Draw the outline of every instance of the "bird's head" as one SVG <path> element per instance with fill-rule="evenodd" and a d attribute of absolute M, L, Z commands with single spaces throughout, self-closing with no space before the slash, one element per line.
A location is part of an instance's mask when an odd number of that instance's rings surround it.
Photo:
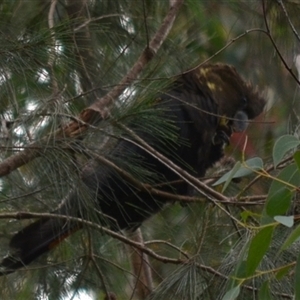
<path fill-rule="evenodd" d="M 214 143 L 224 142 L 228 144 L 230 136 L 234 132 L 239 132 L 244 131 L 247 127 L 248 121 L 258 116 L 263 111 L 265 104 L 265 100 L 258 91 L 258 90 L 251 85 L 251 83 L 247 82 L 239 75 L 234 67 L 229 65 L 218 63 L 220 64 L 206 64 L 193 71 L 202 89 L 215 103 L 218 109 L 218 124 L 215 137 L 214 138 Z"/>

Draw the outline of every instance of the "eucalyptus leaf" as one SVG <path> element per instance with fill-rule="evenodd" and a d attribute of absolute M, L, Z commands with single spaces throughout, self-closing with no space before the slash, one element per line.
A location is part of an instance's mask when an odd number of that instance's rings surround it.
<path fill-rule="evenodd" d="M 222 299 L 223 300 L 233 300 L 237 298 L 240 292 L 240 286 L 237 286 L 233 288 L 226 292 L 226 293 Z"/>
<path fill-rule="evenodd" d="M 300 172 L 296 164 L 291 164 L 284 168 L 279 174 L 276 179 L 274 179 L 270 187 L 265 207 L 265 211 L 268 216 L 273 217 L 280 215 L 284 215 L 290 207 L 291 201 L 296 189 L 300 184 Z"/>
<path fill-rule="evenodd" d="M 258 299 L 261 300 L 272 300 L 271 294 L 270 292 L 269 281 L 265 281 L 260 288 L 258 294 Z"/>
<path fill-rule="evenodd" d="M 225 182 L 226 188 L 228 184 L 233 178 L 238 178 L 245 177 L 252 173 L 256 170 L 259 170 L 263 169 L 263 163 L 262 159 L 258 157 L 254 157 L 244 162 L 244 164 L 237 162 L 233 168 L 233 169 L 226 173 L 213 184 L 213 186 L 215 186 L 221 184 Z"/>
<path fill-rule="evenodd" d="M 300 283 L 299 285 L 300 279 L 300 254 L 298 254 L 298 255 L 295 271 L 294 287 L 295 291 L 295 299 L 298 300 L 300 299 Z"/>
<path fill-rule="evenodd" d="M 249 247 L 248 255 L 246 265 L 246 275 L 249 276 L 253 275 L 255 271 L 259 265 L 263 257 L 268 249 L 271 242 L 274 229 L 274 227 L 272 226 L 268 226 L 263 228 L 253 237 Z"/>
<path fill-rule="evenodd" d="M 274 219 L 276 221 L 287 227 L 291 228 L 294 224 L 294 217 L 292 216 L 275 216 Z"/>
<path fill-rule="evenodd" d="M 298 225 L 290 234 L 286 239 L 280 249 L 280 251 L 286 250 L 289 247 L 300 238 L 300 225 Z"/>
<path fill-rule="evenodd" d="M 297 147 L 300 143 L 299 139 L 292 135 L 284 135 L 277 139 L 277 140 L 274 145 L 273 150 L 273 158 L 274 166 L 276 167 L 280 162 L 286 154 L 289 151 Z"/>

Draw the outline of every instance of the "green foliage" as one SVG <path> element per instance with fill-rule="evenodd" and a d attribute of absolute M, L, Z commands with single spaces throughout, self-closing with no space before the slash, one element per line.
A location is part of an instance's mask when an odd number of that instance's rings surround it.
<path fill-rule="evenodd" d="M 223 300 L 232 300 L 237 299 L 238 295 L 239 297 L 240 291 L 240 286 L 237 286 L 233 288 L 226 292 L 226 293 L 222 299 Z"/>
<path fill-rule="evenodd" d="M 280 249 L 280 251 L 286 250 L 290 245 L 291 247 L 291 244 L 298 240 L 300 236 L 300 225 L 298 226 L 292 231 L 284 242 Z"/>
<path fill-rule="evenodd" d="M 300 289 L 299 285 L 300 275 L 300 256 L 299 254 L 297 261 L 295 271 L 295 277 L 294 281 L 295 293 L 295 299 L 299 299 L 300 297 Z"/>
<path fill-rule="evenodd" d="M 292 155 L 289 160 L 292 161 L 275 175 L 271 175 L 261 168 L 259 172 L 261 176 L 271 179 L 271 182 L 266 201 L 260 220 L 260 227 L 247 226 L 245 222 L 251 218 L 255 218 L 256 215 L 248 211 L 243 212 L 242 220 L 250 232 L 258 230 L 249 241 L 246 247 L 247 251 L 246 260 L 243 254 L 237 261 L 237 268 L 232 274 L 232 282 L 223 298 L 224 299 L 236 299 L 240 293 L 240 288 L 243 283 L 247 284 L 250 279 L 258 280 L 260 277 L 267 280 L 261 283 L 258 294 L 258 299 L 271 299 L 276 293 L 273 287 L 274 277 L 279 281 L 283 281 L 288 280 L 290 269 L 295 267 L 295 298 L 299 293 L 298 288 L 299 264 L 296 252 L 292 260 L 288 262 L 281 261 L 286 252 L 298 250 L 297 242 L 300 236 L 299 225 L 294 229 L 294 217 L 291 210 L 291 203 L 296 196 L 300 185 L 300 176 L 298 164 L 298 155 Z M 299 144 L 299 140 L 291 136 L 282 136 L 275 142 L 273 151 L 274 167 L 281 164 L 281 161 L 289 151 L 294 151 Z M 273 267 L 265 269 L 265 262 L 274 250 L 277 252 L 275 260 L 280 264 Z M 273 234 L 283 230 L 288 234 L 282 244 L 276 245 L 278 234 Z M 224 182 L 233 178 L 230 174 L 231 171 L 221 178 L 220 182 Z M 247 176 L 252 172 L 244 172 L 243 176 Z M 280 227 L 283 226 L 291 229 L 287 230 Z M 237 163 L 233 169 L 236 172 Z M 280 145 L 284 140 L 285 146 Z M 296 248 L 291 249 L 291 246 L 296 246 Z M 258 170 L 256 164 L 253 166 Z M 243 164 L 239 163 L 239 167 Z"/>
<path fill-rule="evenodd" d="M 248 160 L 243 163 L 239 162 L 240 161 L 236 162 L 235 166 L 230 171 L 226 173 L 213 184 L 214 186 L 217 185 L 224 183 L 224 185 L 222 191 L 223 192 L 225 191 L 232 179 L 245 177 L 245 176 L 249 175 L 255 171 L 258 171 L 263 169 L 263 162 L 261 158 L 257 157 Z"/>
<path fill-rule="evenodd" d="M 274 217 L 278 215 L 284 215 L 290 207 L 292 199 L 295 193 L 297 187 L 300 183 L 300 173 L 298 168 L 295 164 L 291 164 L 283 169 L 273 181 L 270 187 L 265 208 L 266 210 L 266 214 L 271 217 Z"/>
<path fill-rule="evenodd" d="M 269 282 L 267 281 L 263 283 L 259 291 L 258 295 L 258 299 L 261 300 L 272 300 L 269 284 Z"/>
<path fill-rule="evenodd" d="M 272 239 L 273 231 L 274 230 L 273 226 L 267 226 L 269 227 L 262 228 L 254 237 L 251 241 L 251 242 L 249 246 L 249 251 L 246 263 L 246 276 L 252 276 L 256 270 L 260 263 L 263 257 L 268 249 Z"/>
<path fill-rule="evenodd" d="M 145 248 L 154 252 L 156 256 L 149 256 L 153 289 L 147 299 L 242 299 L 300 299 L 300 263 L 299 188 L 300 184 L 299 117 L 299 94 L 293 62 L 299 35 L 292 28 L 299 28 L 300 5 L 295 1 L 264 1 L 267 9 L 262 9 L 262 1 L 185 1 L 166 40 L 141 73 L 117 99 L 108 119 L 86 125 L 90 128 L 77 137 L 54 134 L 72 121 L 80 122 L 79 114 L 85 109 L 115 87 L 135 63 L 159 27 L 169 9 L 169 1 L 99 0 L 95 1 L 3 0 L 0 6 L 0 107 L 1 120 L 0 151 L 1 162 L 27 149 L 39 152 L 39 156 L 2 178 L 0 182 L 0 257 L 6 256 L 10 236 L 32 220 L 16 220 L 7 214 L 25 211 L 42 213 L 52 211 L 71 190 L 77 188 L 83 206 L 91 206 L 91 214 L 98 217 L 91 203 L 87 202 L 87 192 L 80 184 L 80 172 L 91 157 L 108 157 L 117 140 L 125 135 L 120 125 L 134 124 L 137 128 L 150 130 L 159 136 L 167 136 L 171 144 L 177 134 L 172 125 L 160 118 L 159 112 L 151 107 L 151 103 L 158 101 L 157 95 L 173 81 L 172 77 L 207 60 L 234 64 L 239 72 L 265 90 L 268 100 L 265 114 L 249 126 L 247 143 L 233 142 L 226 153 L 238 161 L 221 164 L 211 171 L 203 181 L 221 193 L 228 201 L 198 195 L 191 187 L 189 198 L 168 207 L 142 225 Z M 115 293 L 118 299 L 146 299 L 135 292 L 140 275 L 134 273 L 131 266 L 132 248 L 119 240 L 106 235 L 100 230 L 87 227 L 75 234 L 47 256 L 42 257 L 25 269 L 0 279 L 0 299 L 65 299 L 81 290 L 92 291 L 96 299 L 103 299 L 109 291 Z M 154 174 L 145 172 L 140 159 L 119 162 L 125 168 L 130 168 L 139 180 L 148 179 Z M 273 45 L 267 32 L 265 21 L 269 24 Z M 282 56 L 290 69 L 285 68 L 278 54 Z M 294 78 L 288 73 L 294 71 Z"/>
<path fill-rule="evenodd" d="M 300 144 L 299 139 L 298 140 L 295 136 L 289 135 L 283 135 L 275 142 L 273 150 L 273 159 L 274 167 L 276 167 L 281 161 L 287 152 L 291 150 L 296 148 Z"/>

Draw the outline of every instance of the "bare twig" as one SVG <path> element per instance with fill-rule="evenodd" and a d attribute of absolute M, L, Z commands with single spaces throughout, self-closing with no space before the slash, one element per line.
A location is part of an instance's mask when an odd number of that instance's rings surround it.
<path fill-rule="evenodd" d="M 48 25 L 51 32 L 51 36 L 52 44 L 50 50 L 48 64 L 49 67 L 51 72 L 52 90 L 53 88 L 52 94 L 54 95 L 58 94 L 58 86 L 57 81 L 55 77 L 54 70 L 53 66 L 54 67 L 56 52 L 56 44 L 55 33 L 53 29 L 54 27 L 54 14 L 57 3 L 57 0 L 51 0 L 51 3 L 48 15 Z"/>
<path fill-rule="evenodd" d="M 172 247 L 171 248 L 176 250 L 187 259 L 189 259 L 189 255 L 181 249 L 175 245 L 165 240 L 150 240 L 145 242 L 144 241 L 144 245 L 159 244 L 167 245 L 168 247 Z"/>
<path fill-rule="evenodd" d="M 120 233 L 118 233 L 96 223 L 79 218 L 65 215 L 46 213 L 17 212 L 14 213 L 0 213 L 0 219 L 16 219 L 21 220 L 19 219 L 48 218 L 53 218 L 65 220 L 79 224 L 80 226 L 79 228 L 83 226 L 87 226 L 91 228 L 94 228 L 106 234 L 142 251 L 148 255 L 163 262 L 168 263 L 182 264 L 185 261 L 181 259 L 175 259 L 162 256 L 158 255 L 152 250 L 146 247 L 142 244 L 131 240 L 126 237 Z"/>
<path fill-rule="evenodd" d="M 283 11 L 285 15 L 292 30 L 292 31 L 297 39 L 299 40 L 297 41 L 300 41 L 300 37 L 298 33 L 289 16 L 285 6 L 282 0 L 278 0 L 278 2 L 282 8 Z"/>
<path fill-rule="evenodd" d="M 82 29 L 90 24 L 90 23 L 107 18 L 116 17 L 121 17 L 124 15 L 120 14 L 110 14 L 102 16 L 99 17 L 91 18 L 86 21 L 80 25 L 75 28 L 74 27 L 74 32 L 76 32 Z"/>
<path fill-rule="evenodd" d="M 133 249 L 133 252 L 131 256 L 131 260 L 134 274 L 136 278 L 135 285 L 132 292 L 132 299 L 136 293 L 137 297 L 138 295 L 138 299 L 144 299 L 150 294 L 153 289 L 153 282 L 151 268 L 149 260 L 147 255 L 142 252 L 141 250 Z M 127 236 L 132 240 L 144 245 L 144 242 L 141 230 L 139 227 L 136 231 L 132 232 L 128 232 Z"/>
<path fill-rule="evenodd" d="M 110 300 L 110 293 L 109 293 L 107 285 L 105 281 L 105 277 L 102 272 L 97 263 L 95 259 L 95 257 L 93 253 L 91 253 L 91 257 L 90 258 L 93 263 L 93 265 L 94 265 L 99 278 L 102 283 L 103 288 L 106 296 L 108 300 L 109 298 Z"/>
<path fill-rule="evenodd" d="M 227 197 L 211 188 L 202 182 L 197 178 L 191 175 L 187 172 L 181 168 L 177 166 L 177 165 L 162 154 L 157 151 L 153 148 L 140 137 L 130 129 L 125 126 L 120 124 L 120 126 L 134 138 L 138 143 L 128 139 L 129 142 L 134 144 L 138 147 L 149 153 L 159 161 L 170 169 L 175 173 L 182 179 L 197 190 L 200 194 L 215 202 L 215 199 L 219 200 L 224 201 L 228 201 Z M 213 197 L 216 199 L 211 198 Z"/>
<path fill-rule="evenodd" d="M 246 31 L 236 37 L 231 39 L 227 44 L 217 51 L 212 55 L 199 64 L 192 68 L 183 72 L 183 74 L 187 73 L 198 68 L 211 60 L 217 56 L 234 43 L 239 40 L 243 37 L 249 34 L 254 32 L 258 32 L 266 34 L 266 31 L 260 28 L 254 28 L 252 29 L 246 30 Z"/>
<path fill-rule="evenodd" d="M 263 174 L 259 174 L 252 180 L 240 191 L 239 190 L 238 194 L 234 197 L 240 199 L 240 195 L 241 195 L 246 191 L 261 178 L 265 176 Z M 287 163 L 291 161 L 293 159 L 293 155 L 290 155 L 279 163 L 276 168 L 279 169 Z M 271 171 L 275 170 L 275 168 L 273 164 L 269 165 L 264 171 L 264 174 L 266 174 L 270 172 Z"/>
<path fill-rule="evenodd" d="M 138 143 L 131 141 L 133 143 L 137 146 L 141 148 L 145 151 L 149 153 L 162 163 L 169 168 L 198 192 L 205 197 L 215 205 L 222 211 L 232 219 L 236 222 L 242 226 L 244 226 L 243 223 L 236 218 L 225 209 L 219 202 L 222 201 L 228 201 L 229 198 L 211 188 L 199 180 L 197 177 L 193 176 L 179 167 L 173 162 L 160 153 L 154 149 L 147 143 L 130 129 L 125 126 L 121 124 L 120 126 L 134 138 Z"/>
<path fill-rule="evenodd" d="M 286 61 L 280 51 L 271 33 L 268 22 L 267 17 L 265 4 L 265 0 L 262 0 L 263 13 L 264 21 L 265 23 L 267 36 L 268 36 L 275 50 L 286 69 L 297 83 L 300 85 L 300 81 L 299 80 L 292 70 L 292 68 L 288 66 L 287 62 Z"/>

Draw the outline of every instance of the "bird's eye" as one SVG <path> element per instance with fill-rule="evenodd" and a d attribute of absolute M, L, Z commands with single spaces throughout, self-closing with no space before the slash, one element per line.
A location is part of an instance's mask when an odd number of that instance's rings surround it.
<path fill-rule="evenodd" d="M 245 97 L 242 98 L 242 103 L 243 107 L 247 106 L 248 102 L 248 99 Z"/>

